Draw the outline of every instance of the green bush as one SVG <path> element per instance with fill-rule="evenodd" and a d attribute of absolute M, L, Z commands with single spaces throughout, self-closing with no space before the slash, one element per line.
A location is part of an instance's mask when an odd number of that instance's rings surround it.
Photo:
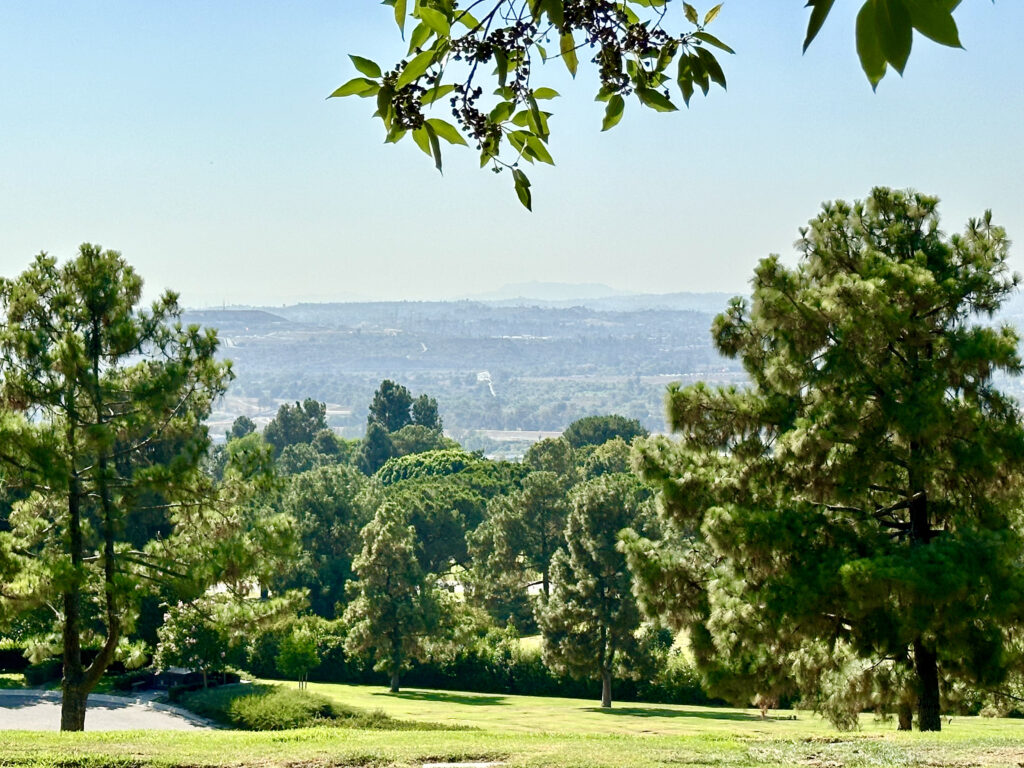
<path fill-rule="evenodd" d="M 24 674 L 26 682 L 29 686 L 38 686 L 61 679 L 63 670 L 62 660 L 58 658 L 47 658 L 37 664 L 32 664 L 24 669 Z"/>
<path fill-rule="evenodd" d="M 370 711 L 341 705 L 321 695 L 298 689 L 269 685 L 238 684 L 200 690 L 184 694 L 179 701 L 180 705 L 204 717 L 241 730 L 267 731 L 318 726 L 327 726 L 385 730 L 438 729 L 437 725 L 403 721 L 391 718 L 379 710 Z"/>

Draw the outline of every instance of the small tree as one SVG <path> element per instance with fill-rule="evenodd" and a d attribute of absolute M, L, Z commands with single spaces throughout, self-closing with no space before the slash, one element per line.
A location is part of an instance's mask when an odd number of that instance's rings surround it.
<path fill-rule="evenodd" d="M 230 440 L 244 437 L 256 431 L 256 425 L 251 418 L 245 415 L 240 415 L 234 420 L 230 429 L 226 434 L 227 440 Z"/>
<path fill-rule="evenodd" d="M 290 633 L 286 634 L 281 643 L 277 660 L 278 671 L 286 677 L 298 679 L 300 689 L 307 687 L 308 672 L 318 665 L 320 661 L 317 645 L 317 638 L 313 631 L 307 626 L 295 625 Z"/>
<path fill-rule="evenodd" d="M 390 380 L 384 380 L 377 389 L 369 408 L 368 425 L 375 422 L 389 432 L 395 432 L 413 422 L 410 410 L 413 404 L 412 396 L 407 388 Z"/>
<path fill-rule="evenodd" d="M 632 419 L 619 415 L 612 414 L 604 416 L 590 416 L 579 419 L 570 424 L 562 435 L 575 450 L 590 445 L 599 446 L 615 438 L 620 438 L 627 443 L 631 442 L 634 437 L 646 437 L 649 433 L 636 419 Z"/>
<path fill-rule="evenodd" d="M 572 504 L 565 535 L 566 549 L 558 551 L 553 564 L 553 589 L 549 599 L 538 604 L 537 617 L 542 634 L 545 663 L 557 671 L 581 677 L 598 677 L 602 684 L 601 707 L 611 707 L 613 675 L 633 675 L 643 656 L 644 647 L 638 637 L 642 616 L 632 590 L 632 579 L 618 541 L 618 533 L 626 527 L 643 527 L 647 511 L 649 492 L 630 475 L 605 475 L 580 485 L 572 492 Z"/>
<path fill-rule="evenodd" d="M 438 624 L 438 604 L 431 581 L 423 572 L 417 560 L 415 530 L 410 526 L 407 513 L 397 505 L 385 502 L 378 509 L 372 520 L 361 530 L 362 550 L 352 563 L 358 578 L 348 586 L 353 598 L 345 611 L 344 620 L 351 627 L 345 643 L 346 652 L 355 655 L 372 657 L 375 661 L 375 670 L 386 672 L 390 678 L 390 691 L 399 691 L 400 673 L 411 661 L 425 653 L 424 641 Z"/>
<path fill-rule="evenodd" d="M 368 475 L 372 475 L 379 469 L 391 458 L 395 455 L 395 449 L 390 436 L 386 428 L 376 421 L 370 421 L 359 451 L 358 462 L 360 469 Z"/>
<path fill-rule="evenodd" d="M 412 424 L 420 426 L 439 432 L 442 430 L 442 422 L 439 414 L 437 400 L 425 394 L 422 394 L 413 401 L 411 413 L 412 417 Z"/>
<path fill-rule="evenodd" d="M 302 403 L 296 401 L 294 405 L 282 404 L 274 418 L 267 425 L 262 434 L 266 442 L 273 446 L 277 455 L 288 445 L 310 444 L 318 433 L 327 428 L 325 404 L 308 397 Z"/>

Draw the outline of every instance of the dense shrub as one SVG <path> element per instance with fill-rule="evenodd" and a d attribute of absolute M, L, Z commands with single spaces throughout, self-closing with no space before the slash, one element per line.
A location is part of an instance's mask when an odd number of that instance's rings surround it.
<path fill-rule="evenodd" d="M 48 658 L 36 664 L 33 664 L 24 668 L 24 675 L 27 685 L 32 686 L 38 686 L 61 679 L 62 675 L 62 660 L 58 658 Z"/>
<path fill-rule="evenodd" d="M 238 729 L 264 731 L 320 726 L 326 726 L 389 730 L 424 729 L 437 729 L 437 725 L 413 723 L 390 718 L 379 710 L 369 711 L 341 705 L 324 696 L 297 689 L 276 686 L 241 684 L 197 691 L 182 696 L 179 701 L 182 706 L 204 717 Z"/>

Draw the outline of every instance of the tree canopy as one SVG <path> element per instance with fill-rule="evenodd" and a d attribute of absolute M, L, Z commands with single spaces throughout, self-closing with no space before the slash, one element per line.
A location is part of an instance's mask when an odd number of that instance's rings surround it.
<path fill-rule="evenodd" d="M 576 676 L 601 678 L 602 684 L 602 707 L 611 707 L 612 681 L 616 672 L 627 675 L 639 672 L 643 649 L 638 633 L 643 618 L 632 590 L 632 580 L 625 557 L 618 544 L 618 532 L 627 527 L 643 529 L 650 515 L 649 503 L 650 491 L 629 474 L 606 475 L 578 485 L 572 492 L 572 507 L 567 519 L 562 548 L 555 553 L 552 564 L 553 584 L 551 595 L 537 605 L 537 619 L 543 636 L 545 663 Z"/>
<path fill-rule="evenodd" d="M 280 406 L 276 415 L 267 425 L 262 434 L 266 442 L 273 446 L 278 455 L 289 445 L 309 444 L 320 431 L 327 429 L 325 404 L 308 397 L 302 403 L 296 401 L 293 405 L 285 403 Z"/>
<path fill-rule="evenodd" d="M 736 298 L 714 324 L 714 341 L 723 354 L 741 359 L 752 383 L 746 388 L 674 387 L 669 396 L 670 421 L 682 442 L 654 439 L 643 448 L 645 472 L 662 483 L 664 508 L 679 548 L 672 554 L 654 547 L 636 559 L 649 606 L 708 629 L 715 656 L 774 665 L 782 658 L 820 679 L 842 661 L 896 671 L 889 707 L 916 701 L 919 729 L 940 729 L 940 678 L 991 687 L 1003 680 L 1014 629 L 1022 621 L 1021 601 L 1020 472 L 1024 463 L 1024 431 L 1018 406 L 993 384 L 996 373 L 1019 373 L 1018 336 L 1010 327 L 984 324 L 1018 285 L 1007 264 L 1008 239 L 987 213 L 948 238 L 940 229 L 936 197 L 878 188 L 863 203 L 828 202 L 797 241 L 802 259 L 792 270 L 772 255 L 757 266 L 751 302 Z M 772 687 L 779 670 L 767 667 L 760 685 Z M 866 702 L 851 698 L 854 711 Z"/>
<path fill-rule="evenodd" d="M 359 75 L 340 86 L 331 96 L 373 98 L 390 144 L 409 136 L 442 169 L 441 143 L 476 146 L 482 166 L 511 171 L 516 193 L 524 206 L 531 208 L 530 182 L 521 167 L 526 163 L 554 163 L 548 148 L 550 113 L 540 106 L 560 94 L 537 81 L 536 69 L 550 59 L 559 59 L 575 78 L 581 52 L 591 57 L 598 74 L 597 99 L 605 103 L 604 131 L 620 122 L 628 99 L 660 113 L 678 110 L 670 90 L 675 89 L 687 106 L 697 89 L 706 96 L 712 84 L 726 87 L 726 77 L 718 57 L 735 51 L 708 30 L 723 7 L 721 3 L 700 13 L 691 3 L 673 0 L 480 0 L 470 3 L 453 0 L 387 0 L 403 39 L 408 29 L 408 55 L 389 68 L 359 54 L 350 57 Z M 959 33 L 953 14 L 960 0 L 865 0 L 857 16 L 855 36 L 861 67 L 874 88 L 891 67 L 902 75 L 910 54 L 915 32 L 945 46 L 960 47 Z M 829 16 L 836 0 L 808 0 L 809 16 L 803 50 L 812 43 Z M 455 123 L 427 115 L 427 108 L 446 99 Z"/>
<path fill-rule="evenodd" d="M 216 333 L 179 325 L 177 295 L 167 292 L 148 311 L 139 307 L 143 281 L 118 253 L 84 243 L 75 258 L 63 264 L 43 253 L 18 278 L 0 281 L 0 428 L 0 455 L 7 481 L 17 483 L 26 494 L 14 507 L 0 546 L 0 567 L 12 566 L 0 589 L 0 611 L 5 617 L 45 603 L 54 608 L 53 627 L 63 649 L 62 730 L 84 729 L 86 696 L 123 648 L 136 616 L 140 599 L 152 583 L 173 579 L 198 585 L 218 573 L 211 550 L 235 529 L 224 519 L 214 525 L 207 513 L 214 494 L 199 466 L 210 442 L 204 425 L 212 400 L 223 392 L 229 378 L 228 366 L 215 360 Z M 99 643 L 99 653 L 86 665 L 82 650 L 87 643 Z M 144 527 L 137 516 L 142 513 L 153 514 Z M 138 540 L 140 529 L 151 532 Z"/>

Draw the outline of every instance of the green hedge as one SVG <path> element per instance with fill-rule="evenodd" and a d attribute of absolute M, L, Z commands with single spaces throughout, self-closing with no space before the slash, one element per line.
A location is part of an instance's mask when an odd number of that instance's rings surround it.
<path fill-rule="evenodd" d="M 539 652 L 527 650 L 512 654 L 500 654 L 486 640 L 474 646 L 466 647 L 450 658 L 424 663 L 415 663 L 401 675 L 402 686 L 477 692 L 591 698 L 600 698 L 600 682 L 596 680 L 583 681 L 554 674 L 544 666 Z M 654 679 L 649 681 L 615 680 L 613 692 L 615 700 L 702 705 L 725 703 L 708 696 L 701 687 L 699 674 L 679 653 L 669 653 Z M 372 669 L 372 665 L 346 655 L 343 648 L 344 638 L 338 635 L 329 635 L 320 641 L 318 648 L 321 663 L 310 671 L 307 679 L 317 682 L 368 684 L 385 684 L 385 675 Z M 280 679 L 276 664 L 281 636 L 269 631 L 253 639 L 248 648 L 247 668 L 255 677 Z"/>
<path fill-rule="evenodd" d="M 264 685 L 238 684 L 194 691 L 181 696 L 177 703 L 191 711 L 215 721 L 242 730 L 267 731 L 319 726 L 348 727 L 366 729 L 397 730 L 435 730 L 441 726 L 397 720 L 386 715 L 380 710 L 370 711 L 341 705 L 321 695 L 298 689 Z"/>

